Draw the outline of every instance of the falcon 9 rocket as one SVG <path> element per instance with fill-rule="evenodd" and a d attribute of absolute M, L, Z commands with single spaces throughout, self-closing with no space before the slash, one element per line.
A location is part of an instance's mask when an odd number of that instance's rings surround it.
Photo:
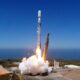
<path fill-rule="evenodd" d="M 37 47 L 41 48 L 41 10 L 38 10 L 38 25 L 37 38 Z"/>

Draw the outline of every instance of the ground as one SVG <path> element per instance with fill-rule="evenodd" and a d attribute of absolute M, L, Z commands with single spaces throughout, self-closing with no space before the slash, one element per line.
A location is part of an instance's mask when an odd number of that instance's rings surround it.
<path fill-rule="evenodd" d="M 13 74 L 0 76 L 0 80 L 11 80 L 10 78 L 12 77 L 12 80 L 76 80 L 80 80 L 80 69 L 66 69 L 63 68 L 59 69 L 55 71 L 52 73 L 51 73 L 47 76 L 39 76 L 41 75 L 35 76 L 24 75 L 18 74 Z M 16 59 L 18 60 L 0 60 L 0 66 L 1 64 L 4 68 L 9 70 L 10 67 L 18 67 L 18 62 L 21 62 L 21 59 Z M 57 60 L 60 62 L 60 66 L 63 67 L 66 63 L 66 65 L 70 64 L 79 65 L 80 67 L 80 61 L 75 61 L 71 60 L 73 61 Z M 53 67 L 53 60 L 49 60 L 51 66 L 52 65 Z"/>
<path fill-rule="evenodd" d="M 34 76 L 24 75 L 24 79 L 27 80 L 80 80 L 80 69 L 75 69 L 77 70 L 73 69 L 71 70 L 69 69 L 62 69 L 54 73 L 51 73 L 47 76 Z"/>

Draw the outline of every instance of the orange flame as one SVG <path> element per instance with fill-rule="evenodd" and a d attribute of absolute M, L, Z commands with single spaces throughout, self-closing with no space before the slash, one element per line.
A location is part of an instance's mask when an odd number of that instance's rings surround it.
<path fill-rule="evenodd" d="M 41 50 L 38 46 L 36 50 L 36 55 L 38 59 L 41 59 Z"/>

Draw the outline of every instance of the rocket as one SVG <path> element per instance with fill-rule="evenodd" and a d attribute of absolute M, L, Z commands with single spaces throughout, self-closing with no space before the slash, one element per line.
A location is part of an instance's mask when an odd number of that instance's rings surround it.
<path fill-rule="evenodd" d="M 41 48 L 41 10 L 38 10 L 38 25 L 37 38 L 37 47 Z"/>
<path fill-rule="evenodd" d="M 38 10 L 38 25 L 37 38 L 37 48 L 41 49 L 41 10 Z M 42 56 L 45 62 L 46 62 L 47 53 L 48 51 L 49 39 L 49 32 L 47 35 L 46 42 L 44 48 L 43 55 Z"/>

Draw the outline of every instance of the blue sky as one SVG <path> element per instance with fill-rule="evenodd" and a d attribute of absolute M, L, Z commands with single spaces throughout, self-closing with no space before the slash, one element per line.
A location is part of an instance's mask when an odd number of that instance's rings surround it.
<path fill-rule="evenodd" d="M 36 47 L 37 31 L 37 12 L 39 9 L 42 10 L 42 16 L 41 35 L 42 46 L 43 46 L 45 42 L 46 35 L 49 31 L 50 35 L 50 41 L 49 48 L 80 48 L 80 1 L 78 0 L 0 0 L 0 48 L 34 48 Z"/>

